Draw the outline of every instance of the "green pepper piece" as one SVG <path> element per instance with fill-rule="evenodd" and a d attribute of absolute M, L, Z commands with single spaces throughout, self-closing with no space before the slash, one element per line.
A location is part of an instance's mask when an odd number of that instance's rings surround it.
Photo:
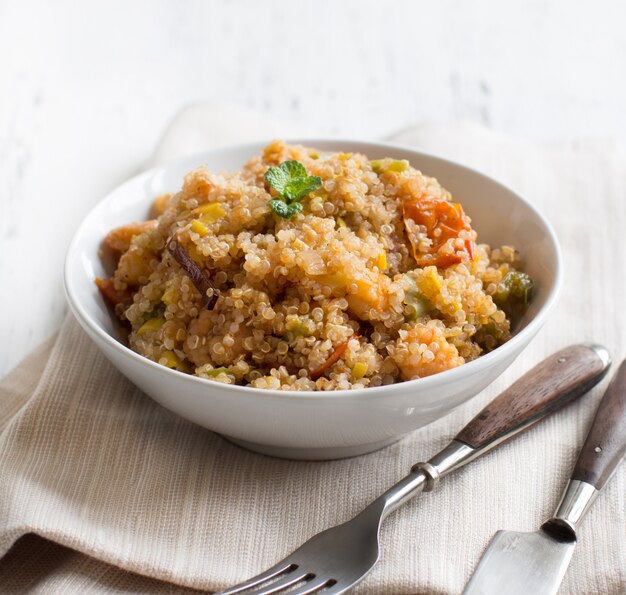
<path fill-rule="evenodd" d="M 207 376 L 215 377 L 222 373 L 230 373 L 229 369 L 225 367 L 219 367 L 205 372 Z"/>
<path fill-rule="evenodd" d="M 530 276 L 525 273 L 517 271 L 511 271 L 505 275 L 498 285 L 495 293 L 493 299 L 496 304 L 501 307 L 511 302 L 519 302 L 526 306 L 529 302 L 532 295 L 534 284 Z"/>
<path fill-rule="evenodd" d="M 429 313 L 433 308 L 432 303 L 420 294 L 417 289 L 409 289 L 405 294 L 403 302 L 405 305 L 405 318 L 409 321 L 415 320 Z"/>

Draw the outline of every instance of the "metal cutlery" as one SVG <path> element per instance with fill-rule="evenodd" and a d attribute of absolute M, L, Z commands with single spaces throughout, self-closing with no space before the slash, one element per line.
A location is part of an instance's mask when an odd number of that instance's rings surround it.
<path fill-rule="evenodd" d="M 578 528 L 583 518 L 626 454 L 626 359 L 618 369 L 600 403 L 596 415 L 555 515 L 544 523 L 538 531 L 529 533 L 506 531 L 498 531 L 487 548 L 465 590 L 463 595 L 499 595 L 505 592 L 509 595 L 553 595 L 557 593 L 576 546 Z"/>
<path fill-rule="evenodd" d="M 582 395 L 601 380 L 610 366 L 610 356 L 605 348 L 595 345 L 574 345 L 555 353 L 524 375 L 483 409 L 446 447 L 426 462 L 415 463 L 408 475 L 375 500 L 352 520 L 319 533 L 270 569 L 238 585 L 222 591 L 222 595 L 246 592 L 258 595 L 288 591 L 292 595 L 301 595 L 322 592 L 326 595 L 343 593 L 363 579 L 375 564 L 379 556 L 378 534 L 381 523 L 390 513 L 421 492 L 433 490 L 444 476 L 488 452 L 498 445 L 526 429 L 551 412 Z"/>

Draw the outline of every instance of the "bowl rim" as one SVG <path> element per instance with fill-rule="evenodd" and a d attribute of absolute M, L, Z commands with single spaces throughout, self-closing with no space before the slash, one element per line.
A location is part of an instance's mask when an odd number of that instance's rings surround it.
<path fill-rule="evenodd" d="M 513 335 L 511 339 L 490 352 L 460 366 L 431 376 L 381 386 L 356 389 L 339 389 L 328 391 L 301 391 L 268 389 L 220 383 L 165 367 L 132 350 L 106 332 L 90 315 L 80 302 L 74 289 L 70 267 L 77 247 L 85 231 L 85 226 L 96 210 L 100 208 L 125 186 L 135 183 L 139 178 L 148 177 L 161 170 L 179 166 L 196 158 L 200 163 L 212 154 L 227 151 L 249 152 L 251 157 L 270 141 L 262 141 L 232 144 L 187 155 L 141 171 L 112 189 L 93 206 L 85 216 L 74 233 L 67 250 L 64 265 L 64 290 L 71 310 L 83 328 L 94 339 L 98 339 L 123 356 L 129 358 L 138 365 L 161 374 L 168 374 L 182 381 L 192 382 L 209 389 L 222 390 L 228 393 L 276 399 L 325 400 L 338 398 L 351 400 L 365 397 L 371 399 L 388 398 L 389 393 L 414 389 L 426 390 L 441 383 L 457 381 L 478 371 L 489 364 L 495 365 L 518 347 L 531 340 L 544 323 L 546 318 L 558 300 L 563 280 L 563 261 L 561 248 L 553 227 L 537 208 L 505 184 L 477 170 L 452 160 L 398 143 L 339 138 L 286 138 L 285 143 L 319 147 L 325 150 L 341 150 L 340 145 L 347 147 L 361 146 L 364 153 L 369 149 L 402 150 L 417 156 L 437 160 L 444 166 L 451 166 L 460 170 L 464 173 L 482 178 L 509 193 L 531 211 L 544 228 L 555 255 L 555 279 L 543 306 L 523 329 Z"/>

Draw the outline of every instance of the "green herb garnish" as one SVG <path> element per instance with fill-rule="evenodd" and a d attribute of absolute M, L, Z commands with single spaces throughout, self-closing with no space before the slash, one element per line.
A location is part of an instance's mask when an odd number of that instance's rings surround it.
<path fill-rule="evenodd" d="M 279 194 L 279 198 L 271 199 L 269 203 L 273 211 L 281 217 L 288 218 L 303 210 L 300 201 L 306 196 L 322 186 L 322 179 L 318 176 L 309 176 L 301 163 L 295 160 L 282 162 L 278 167 L 269 167 L 265 174 L 265 181 Z"/>

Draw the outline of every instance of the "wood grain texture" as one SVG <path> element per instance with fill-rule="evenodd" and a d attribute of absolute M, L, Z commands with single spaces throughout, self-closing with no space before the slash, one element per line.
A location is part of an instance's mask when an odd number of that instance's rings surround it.
<path fill-rule="evenodd" d="M 581 450 L 571 479 L 588 482 L 599 490 L 603 487 L 626 454 L 626 360 L 624 360 L 613 377 L 600 403 L 589 433 Z"/>
<path fill-rule="evenodd" d="M 582 395 L 602 379 L 608 368 L 592 348 L 580 345 L 574 345 L 561 350 L 553 354 L 529 371 L 495 399 L 464 427 L 455 439 L 477 449 L 496 441 L 533 420 L 537 421 L 547 414 Z"/>

